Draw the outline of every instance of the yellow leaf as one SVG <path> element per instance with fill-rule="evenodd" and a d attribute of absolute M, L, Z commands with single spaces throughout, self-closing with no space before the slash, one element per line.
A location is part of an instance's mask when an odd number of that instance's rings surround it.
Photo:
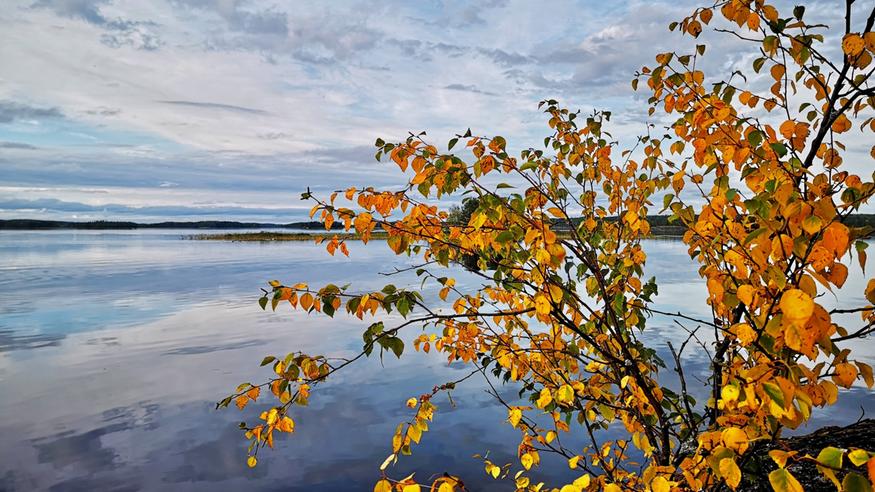
<path fill-rule="evenodd" d="M 396 456 L 397 455 L 393 453 L 388 456 L 381 465 L 380 468 L 381 471 L 385 470 L 393 460 L 395 460 Z"/>
<path fill-rule="evenodd" d="M 271 425 L 275 423 L 278 419 L 278 411 L 276 408 L 272 408 L 268 413 L 266 419 L 268 425 Z"/>
<path fill-rule="evenodd" d="M 848 457 L 851 462 L 856 466 L 860 466 L 865 463 L 870 459 L 869 453 L 867 451 L 860 449 L 854 449 L 848 453 Z"/>
<path fill-rule="evenodd" d="M 810 296 L 801 290 L 797 289 L 791 289 L 784 292 L 782 296 L 779 304 L 785 319 L 797 322 L 805 322 L 810 318 L 813 313 L 814 308 L 814 304 Z"/>
<path fill-rule="evenodd" d="M 592 479 L 588 473 L 581 476 L 574 480 L 573 484 L 583 489 L 588 488 Z"/>
<path fill-rule="evenodd" d="M 744 430 L 736 427 L 728 427 L 721 432 L 721 438 L 724 444 L 727 448 L 735 450 L 742 454 L 747 447 L 748 438 Z"/>
<path fill-rule="evenodd" d="M 551 207 L 546 210 L 550 213 L 550 214 L 554 216 L 554 217 L 561 218 L 565 216 L 564 212 L 560 209 L 556 207 Z"/>
<path fill-rule="evenodd" d="M 791 453 L 784 451 L 775 449 L 775 450 L 769 451 L 769 455 L 775 462 L 780 468 L 785 468 L 787 460 L 791 455 Z"/>
<path fill-rule="evenodd" d="M 749 324 L 745 323 L 738 323 L 740 324 L 732 325 L 731 332 L 736 335 L 743 346 L 748 346 L 757 339 L 757 333 Z"/>
<path fill-rule="evenodd" d="M 603 491 L 606 492 L 622 492 L 622 488 L 616 484 L 612 483 L 605 485 Z"/>
<path fill-rule="evenodd" d="M 509 412 L 508 420 L 513 427 L 517 427 L 522 417 L 522 413 L 521 409 L 517 408 L 512 408 Z"/>
<path fill-rule="evenodd" d="M 567 384 L 562 386 L 557 390 L 556 395 L 556 401 L 561 404 L 567 405 L 573 403 L 575 395 L 573 388 Z"/>
<path fill-rule="evenodd" d="M 802 220 L 802 228 L 809 234 L 815 234 L 819 232 L 822 228 L 822 219 L 816 215 L 811 215 Z"/>
<path fill-rule="evenodd" d="M 872 389 L 873 385 L 875 385 L 875 377 L 873 377 L 873 370 L 871 366 L 867 364 L 857 361 L 856 364 L 865 383 L 868 389 Z"/>
<path fill-rule="evenodd" d="M 564 293 L 560 286 L 551 284 L 548 288 L 549 293 L 551 298 L 553 302 L 558 303 L 562 300 Z"/>
<path fill-rule="evenodd" d="M 448 482 L 444 481 L 438 488 L 438 492 L 453 492 L 454 488 L 452 484 Z"/>
<path fill-rule="evenodd" d="M 420 492 L 421 488 L 419 484 L 408 484 L 403 486 L 402 491 L 403 492 Z"/>
<path fill-rule="evenodd" d="M 374 487 L 373 492 L 391 492 L 392 488 L 391 484 L 388 480 L 382 479 L 376 483 Z"/>
<path fill-rule="evenodd" d="M 417 398 L 413 397 L 412 397 L 406 401 L 406 406 L 410 408 L 415 408 L 417 404 L 418 400 Z"/>
<path fill-rule="evenodd" d="M 740 392 L 738 387 L 733 385 L 725 385 L 721 390 L 721 399 L 727 402 L 735 401 L 738 399 Z"/>
<path fill-rule="evenodd" d="M 538 400 L 536 402 L 537 408 L 544 408 L 551 403 L 553 399 L 551 393 L 547 388 L 543 388 L 540 393 Z"/>
<path fill-rule="evenodd" d="M 549 315 L 552 309 L 550 302 L 546 295 L 542 293 L 535 294 L 534 300 L 537 313 L 544 316 Z"/>
<path fill-rule="evenodd" d="M 775 492 L 803 492 L 804 490 L 796 478 L 788 471 L 785 469 L 781 468 L 774 471 L 769 474 L 769 481 Z"/>
<path fill-rule="evenodd" d="M 581 458 L 581 456 L 572 456 L 568 461 L 568 465 L 570 469 L 576 469 Z"/>
<path fill-rule="evenodd" d="M 741 478 L 741 472 L 738 466 L 735 462 L 733 458 L 724 458 L 719 463 L 718 467 L 721 475 L 729 486 L 734 490 L 739 485 Z"/>
<path fill-rule="evenodd" d="M 526 470 L 530 469 L 534 462 L 534 460 L 531 454 L 529 453 L 525 453 L 520 457 L 520 461 L 522 465 Z"/>
<path fill-rule="evenodd" d="M 422 434 L 422 430 L 419 426 L 415 425 L 409 425 L 407 435 L 413 442 L 419 443 L 421 439 Z"/>
<path fill-rule="evenodd" d="M 670 492 L 671 486 L 669 482 L 665 477 L 661 476 L 657 476 L 652 480 L 651 485 L 651 492 Z"/>
<path fill-rule="evenodd" d="M 752 303 L 755 290 L 753 286 L 745 284 L 739 287 L 737 291 L 737 295 L 738 299 L 742 301 L 745 305 L 750 306 Z"/>
<path fill-rule="evenodd" d="M 255 467 L 257 464 L 257 458 L 254 456 L 249 456 L 247 460 L 247 465 L 251 468 Z"/>

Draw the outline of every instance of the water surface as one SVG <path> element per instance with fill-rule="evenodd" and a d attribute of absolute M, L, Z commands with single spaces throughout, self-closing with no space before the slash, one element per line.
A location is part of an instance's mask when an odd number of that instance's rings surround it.
<path fill-rule="evenodd" d="M 403 401 L 466 374 L 464 368 L 446 365 L 438 356 L 372 357 L 317 388 L 309 407 L 295 410 L 296 434 L 277 440 L 277 451 L 260 454 L 257 469 L 245 467 L 245 442 L 236 426 L 242 416 L 235 408 L 215 412 L 214 404 L 242 381 L 262 382 L 269 374 L 257 365 L 265 355 L 299 351 L 346 357 L 361 349 L 360 333 L 368 324 L 341 316 L 331 319 L 281 310 L 263 313 L 255 303 L 266 280 L 348 283 L 371 290 L 390 281 L 398 285 L 419 285 L 410 275 L 389 279 L 375 274 L 409 265 L 380 244 L 351 244 L 351 259 L 327 256 L 322 247 L 306 243 L 237 243 L 183 240 L 188 231 L 144 230 L 138 231 L 56 231 L 0 232 L 0 490 L 369 490 L 378 476 L 377 468 L 388 453 L 394 426 L 410 416 Z M 440 396 L 435 421 L 412 457 L 403 457 L 393 474 L 400 477 L 415 470 L 421 479 L 446 471 L 462 476 L 473 491 L 496 488 L 472 454 L 489 452 L 496 463 L 510 462 L 518 440 L 518 432 L 501 422 L 507 415 L 485 392 L 485 382 L 472 379 L 453 393 L 455 406 Z M 704 287 L 681 242 L 663 240 L 647 242 L 648 270 L 660 283 L 657 308 L 707 317 Z M 871 415 L 875 407 L 867 392 L 854 389 L 838 406 L 819 413 L 813 425 L 854 422 L 863 408 Z M 668 319 L 653 318 L 646 335 L 663 350 L 666 340 L 682 341 L 686 334 Z M 864 279 L 854 267 L 844 296 L 824 299 L 825 304 L 860 306 Z M 546 459 L 535 477 L 568 472 L 563 460 Z M 853 347 L 864 361 L 875 362 L 875 344 L 868 340 Z M 687 361 L 703 375 L 707 365 L 704 353 L 692 351 Z M 515 388 L 505 387 L 502 396 L 516 400 Z"/>

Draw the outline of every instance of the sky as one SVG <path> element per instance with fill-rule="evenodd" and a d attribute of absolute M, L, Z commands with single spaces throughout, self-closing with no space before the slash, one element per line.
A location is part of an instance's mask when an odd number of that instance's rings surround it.
<path fill-rule="evenodd" d="M 691 51 L 696 41 L 668 31 L 668 24 L 691 13 L 699 1 L 551 1 L 489 0 L 478 3 L 446 0 L 329 1 L 245 0 L 4 0 L 0 15 L 0 217 L 63 220 L 228 220 L 290 222 L 304 219 L 311 205 L 299 199 L 305 189 L 325 193 L 350 186 L 396 187 L 402 182 L 393 164 L 375 162 L 373 143 L 378 136 L 392 142 L 423 130 L 437 144 L 470 127 L 477 134 L 505 136 L 513 149 L 536 146 L 547 133 L 537 102 L 551 97 L 586 113 L 596 108 L 613 112 L 611 128 L 621 143 L 630 143 L 647 128 L 646 97 L 631 90 L 632 75 L 662 50 Z M 736 69 L 750 73 L 751 47 L 724 35 L 704 34 L 719 49 L 704 63 L 724 75 Z M 830 23 L 836 22 L 834 2 L 807 2 L 809 14 Z M 872 168 L 869 159 L 860 168 Z"/>

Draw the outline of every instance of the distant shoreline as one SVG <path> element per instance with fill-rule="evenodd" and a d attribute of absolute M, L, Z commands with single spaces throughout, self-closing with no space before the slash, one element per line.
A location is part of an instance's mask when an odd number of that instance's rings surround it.
<path fill-rule="evenodd" d="M 0 231 L 7 230 L 23 231 L 32 230 L 126 230 L 149 229 L 225 230 L 256 229 L 260 232 L 190 235 L 186 239 L 238 241 L 311 241 L 318 232 L 337 234 L 339 238 L 350 240 L 361 240 L 358 235 L 345 232 L 341 223 L 336 222 L 330 231 L 326 231 L 323 223 L 315 221 L 296 222 L 283 224 L 273 223 L 227 221 L 168 221 L 153 223 L 141 223 L 125 221 L 97 221 L 83 222 L 35 220 L 29 219 L 0 220 Z M 647 219 L 651 227 L 651 237 L 681 237 L 687 228 L 668 221 L 668 216 L 660 215 L 649 215 Z M 844 224 L 857 230 L 857 238 L 870 238 L 875 230 L 875 214 L 857 214 L 846 217 Z M 376 240 L 385 239 L 385 233 L 377 230 L 371 237 Z M 556 231 L 561 234 L 569 225 L 556 223 Z M 614 216 L 605 220 L 617 220 Z M 282 229 L 294 230 L 283 233 Z M 295 231 L 313 231 L 312 233 Z"/>
<path fill-rule="evenodd" d="M 91 221 L 87 222 L 38 220 L 24 219 L 13 219 L 9 220 L 0 220 L 0 230 L 55 230 L 62 229 L 85 230 L 123 230 L 146 229 L 240 229 L 285 229 L 324 230 L 324 225 L 320 222 L 313 221 L 288 223 L 284 224 L 272 223 L 226 221 L 169 221 L 154 223 L 141 223 L 125 221 Z M 343 227 L 339 224 L 333 229 L 340 229 Z"/>

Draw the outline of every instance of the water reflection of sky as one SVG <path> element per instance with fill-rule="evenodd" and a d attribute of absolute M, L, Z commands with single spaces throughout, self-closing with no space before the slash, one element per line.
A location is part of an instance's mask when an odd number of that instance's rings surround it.
<path fill-rule="evenodd" d="M 352 283 L 363 288 L 376 288 L 388 280 L 373 274 L 405 264 L 379 246 L 353 246 L 351 259 L 328 257 L 320 247 L 306 243 L 267 244 L 182 241 L 180 231 L 92 232 L 3 232 L 0 236 L 0 432 L 0 490 L 115 490 L 282 489 L 358 490 L 372 486 L 380 462 L 388 454 L 394 425 L 408 417 L 403 400 L 465 374 L 456 367 L 447 367 L 437 356 L 370 359 L 319 388 L 310 407 L 296 410 L 297 431 L 293 437 L 278 441 L 278 450 L 261 458 L 255 470 L 244 467 L 245 445 L 236 426 L 241 417 L 237 409 L 215 412 L 212 405 L 240 381 L 261 381 L 266 374 L 256 366 L 264 355 L 294 350 L 347 356 L 360 348 L 361 321 L 262 312 L 255 303 L 264 280 Z M 480 382 L 462 386 L 454 393 L 455 408 L 441 397 L 435 422 L 414 455 L 400 460 L 396 474 L 417 471 L 422 478 L 447 471 L 459 474 L 476 490 L 493 488 L 472 454 L 489 452 L 497 462 L 510 461 L 517 439 L 516 431 L 500 423 L 507 414 L 493 404 Z M 659 308 L 707 316 L 704 288 L 682 244 L 672 241 L 648 242 L 648 271 L 660 280 Z M 871 413 L 875 409 L 867 392 L 855 389 L 842 406 L 818 415 L 816 423 L 855 421 L 862 405 Z M 682 341 L 685 334 L 666 319 L 652 319 L 647 334 L 662 347 L 665 340 Z M 841 305 L 857 305 L 861 300 L 863 277 L 853 268 L 848 288 L 855 296 L 841 296 Z M 568 472 L 563 460 L 547 461 L 534 477 Z M 705 374 L 706 360 L 702 351 L 689 353 L 694 373 Z M 856 349 L 872 362 L 872 342 Z M 416 280 L 403 277 L 390 280 L 399 286 Z M 514 400 L 517 392 L 507 387 L 505 396 Z"/>

